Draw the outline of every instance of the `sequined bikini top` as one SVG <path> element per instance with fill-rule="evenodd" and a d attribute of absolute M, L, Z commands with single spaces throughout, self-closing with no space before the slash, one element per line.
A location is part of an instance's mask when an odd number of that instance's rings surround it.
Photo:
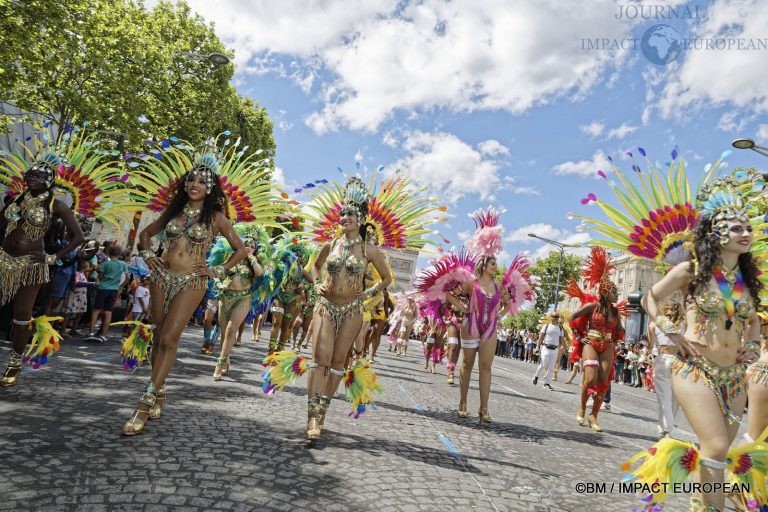
<path fill-rule="evenodd" d="M 176 218 L 170 220 L 160 235 L 163 245 L 164 251 L 168 251 L 172 249 L 176 242 L 183 236 L 191 243 L 190 251 L 196 259 L 202 258 L 213 240 L 211 228 L 202 223 L 198 222 L 200 215 L 199 211 L 188 209 L 185 205 L 184 212 L 184 219 L 193 219 L 185 223 Z"/>
<path fill-rule="evenodd" d="M 726 311 L 726 306 L 721 293 L 717 291 L 710 290 L 702 294 L 696 296 L 694 301 L 689 300 L 689 304 L 694 303 L 698 313 L 709 317 L 721 315 L 725 315 Z M 751 298 L 740 301 L 736 305 L 734 315 L 735 319 L 741 321 L 748 321 L 755 311 Z"/>
<path fill-rule="evenodd" d="M 362 275 L 365 271 L 367 260 L 365 257 L 361 259 L 356 257 L 349 249 L 357 243 L 361 243 L 362 239 L 358 238 L 348 245 L 345 241 L 341 241 L 342 247 L 340 252 L 329 256 L 327 263 L 327 269 L 330 274 L 336 276 L 344 268 L 349 275 L 354 276 Z M 363 243 L 363 252 L 365 255 L 365 249 Z M 334 245 L 332 252 L 335 247 Z"/>
<path fill-rule="evenodd" d="M 7 222 L 7 233 L 11 233 L 17 226 L 20 222 L 27 237 L 32 241 L 42 238 L 49 228 L 52 215 L 48 208 L 45 207 L 45 201 L 49 198 L 49 194 L 44 194 L 34 197 L 30 194 L 26 194 L 22 200 L 18 203 L 14 202 L 9 205 L 4 212 L 4 216 Z"/>

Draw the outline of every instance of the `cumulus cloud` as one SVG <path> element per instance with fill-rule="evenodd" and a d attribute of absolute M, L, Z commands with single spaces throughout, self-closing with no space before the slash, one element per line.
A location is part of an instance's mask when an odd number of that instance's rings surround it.
<path fill-rule="evenodd" d="M 674 64 L 664 79 L 663 89 L 653 107 L 665 118 L 683 118 L 704 108 L 725 105 L 734 110 L 720 120 L 719 125 L 721 129 L 729 131 L 740 126 L 739 113 L 753 114 L 768 112 L 768 90 L 764 86 L 768 78 L 768 68 L 764 65 L 766 49 L 739 48 L 739 44 L 745 45 L 763 43 L 768 25 L 768 10 L 754 2 L 744 2 L 740 0 L 723 0 L 707 5 L 707 17 L 692 27 L 692 33 L 683 35 L 701 41 L 714 41 L 714 48 L 694 48 L 681 53 L 682 62 Z M 718 49 L 718 41 L 733 45 L 729 48 Z"/>
<path fill-rule="evenodd" d="M 605 124 L 600 121 L 593 121 L 585 125 L 580 126 L 581 132 L 593 138 L 600 136 L 604 132 L 605 128 Z"/>
<path fill-rule="evenodd" d="M 613 129 L 610 129 L 607 133 L 607 139 L 622 139 L 634 132 L 638 129 L 638 126 L 633 126 L 626 122 L 623 122 L 620 126 Z"/>
<path fill-rule="evenodd" d="M 757 140 L 764 143 L 768 142 L 768 124 L 763 124 L 759 125 L 758 130 L 756 136 Z"/>
<path fill-rule="evenodd" d="M 569 245 L 578 246 L 580 247 L 567 248 L 568 254 L 583 256 L 589 252 L 588 248 L 583 246 L 590 240 L 590 235 L 585 232 L 572 231 L 560 228 L 544 223 L 536 223 L 520 227 L 510 232 L 504 242 L 531 245 L 537 246 L 531 250 L 527 251 L 531 259 L 535 260 L 541 258 L 546 257 L 550 252 L 559 250 L 556 246 L 549 244 L 528 236 L 528 233 L 532 233 L 542 237 Z"/>
<path fill-rule="evenodd" d="M 285 189 L 286 185 L 285 176 L 283 169 L 279 167 L 275 166 L 272 175 L 272 181 L 277 184 L 280 188 Z"/>
<path fill-rule="evenodd" d="M 464 196 L 473 195 L 484 201 L 492 201 L 496 199 L 494 193 L 503 190 L 515 193 L 538 193 L 531 187 L 523 187 L 518 185 L 513 177 L 500 175 L 504 163 L 502 158 L 510 152 L 507 148 L 494 139 L 481 142 L 474 147 L 450 133 L 436 132 L 411 131 L 400 133 L 402 139 L 398 140 L 399 146 L 404 155 L 389 168 L 394 169 L 402 169 L 419 182 L 427 185 L 443 201 L 454 204 Z"/>
<path fill-rule="evenodd" d="M 597 178 L 597 171 L 602 170 L 607 171 L 611 167 L 606 155 L 601 150 L 597 150 L 589 160 L 573 161 L 567 161 L 553 167 L 553 170 L 556 175 L 574 175 L 582 177 L 593 177 Z"/>
<path fill-rule="evenodd" d="M 584 51 L 578 42 L 584 37 L 621 38 L 629 34 L 630 24 L 617 21 L 609 8 L 565 9 L 556 1 L 529 2 L 501 0 L 454 0 L 408 0 L 404 1 L 332 0 L 320 2 L 254 2 L 245 10 L 239 0 L 190 0 L 190 7 L 215 23 L 218 36 L 236 52 L 235 61 L 244 72 L 276 72 L 293 80 L 306 92 L 315 90 L 323 106 L 305 117 L 305 123 L 319 134 L 345 127 L 372 132 L 399 110 L 411 113 L 437 108 L 460 112 L 487 109 L 519 113 L 562 96 L 579 98 L 625 60 L 628 52 Z M 276 57 L 296 58 L 289 66 L 277 61 Z M 601 0 L 607 7 L 613 2 Z"/>

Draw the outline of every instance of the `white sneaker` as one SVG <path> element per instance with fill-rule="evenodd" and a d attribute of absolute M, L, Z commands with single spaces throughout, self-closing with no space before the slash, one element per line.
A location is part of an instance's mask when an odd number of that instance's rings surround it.
<path fill-rule="evenodd" d="M 610 404 L 603 402 L 601 405 L 601 410 L 603 410 L 610 411 L 611 409 Z"/>

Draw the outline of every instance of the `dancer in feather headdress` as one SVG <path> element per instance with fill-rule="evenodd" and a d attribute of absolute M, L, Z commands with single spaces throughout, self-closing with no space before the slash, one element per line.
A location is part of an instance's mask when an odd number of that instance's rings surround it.
<path fill-rule="evenodd" d="M 609 388 L 614 367 L 615 345 L 624 338 L 624 331 L 620 319 L 620 314 L 615 304 L 618 300 L 617 286 L 610 280 L 610 274 L 614 268 L 605 249 L 598 247 L 593 247 L 583 269 L 583 276 L 591 296 L 579 291 L 575 293 L 583 299 L 582 306 L 569 317 L 570 326 L 582 346 L 580 351 L 584 371 L 579 408 L 576 416 L 578 424 L 583 426 L 588 396 L 593 395 L 592 411 L 588 417 L 588 426 L 598 432 L 604 431 L 596 420 L 605 395 Z M 573 282 L 568 285 L 569 291 L 578 286 Z"/>
<path fill-rule="evenodd" d="M 296 240 L 292 237 L 286 235 L 278 244 L 278 252 L 288 251 L 295 256 L 274 300 L 274 305 L 269 309 L 272 313 L 272 328 L 270 334 L 269 353 L 282 351 L 290 338 L 293 328 L 294 321 L 300 313 L 302 308 L 309 300 L 309 290 L 311 286 L 311 276 L 303 267 L 309 262 L 312 252 L 309 242 Z"/>
<path fill-rule="evenodd" d="M 636 211 L 635 218 L 646 220 L 635 231 L 637 245 L 624 248 L 637 255 L 658 261 L 681 239 L 689 238 L 691 243 L 686 245 L 691 259 L 675 265 L 642 299 L 650 321 L 679 349 L 677 353 L 662 356 L 670 371 L 675 395 L 700 443 L 699 464 L 690 470 L 697 471 L 701 484 L 722 484 L 729 457 L 728 449 L 736 434 L 746 399 L 745 363 L 757 359 L 760 349 L 760 326 L 756 310 L 762 285 L 752 252 L 753 230 L 762 228 L 763 218 L 743 198 L 739 188 L 753 186 L 732 176 L 722 179 L 713 177 L 723 166 L 721 160 L 731 152 L 724 152 L 718 161 L 707 167 L 694 204 L 695 211 L 683 211 L 668 203 L 662 210 L 677 212 L 667 219 L 653 207 L 640 201 L 642 195 L 627 182 L 624 186 L 628 191 L 615 190 L 625 209 Z M 649 164 L 648 177 L 635 163 L 634 168 L 642 185 L 653 177 L 657 185 L 652 193 L 661 198 L 657 204 L 663 206 L 662 198 L 670 199 L 684 181 L 674 173 L 684 171 L 685 165 L 675 149 L 666 180 L 662 180 L 658 165 Z M 660 312 L 661 302 L 677 290 L 683 291 L 687 312 L 687 324 L 684 334 L 679 333 L 680 326 Z M 725 496 L 717 487 L 707 486 L 702 494 L 702 503 L 698 510 L 723 510 Z M 666 459 L 671 452 L 661 445 L 663 441 L 648 451 L 654 455 L 647 461 L 660 471 L 654 475 L 642 473 L 650 478 L 662 479 L 661 467 L 670 467 Z M 626 237 L 611 236 L 615 239 L 607 243 L 621 248 L 627 242 Z M 650 503 L 655 506 L 663 496 L 650 496 Z M 756 177 L 746 177 L 746 182 L 754 182 Z"/>
<path fill-rule="evenodd" d="M 218 290 L 218 322 L 222 332 L 221 351 L 213 375 L 214 381 L 220 381 L 223 375 L 227 375 L 230 368 L 230 353 L 251 305 L 251 294 L 256 285 L 257 278 L 264 273 L 258 258 L 259 254 L 265 252 L 259 248 L 268 240 L 264 228 L 253 223 L 240 223 L 234 225 L 235 232 L 240 236 L 246 249 L 247 257 L 236 264 L 224 279 L 216 278 L 215 285 Z M 212 268 L 224 263 L 234 251 L 225 237 L 218 237 L 207 260 L 208 266 Z"/>
<path fill-rule="evenodd" d="M 453 385 L 455 380 L 455 369 L 460 353 L 459 345 L 462 325 L 464 318 L 464 310 L 447 302 L 446 294 L 452 294 L 466 308 L 469 302 L 469 297 L 462 292 L 462 282 L 473 280 L 475 264 L 472 254 L 461 249 L 459 253 L 452 252 L 442 257 L 433 263 L 432 267 L 424 269 L 416 278 L 415 287 L 426 300 L 448 304 L 444 311 L 443 322 L 446 326 L 446 351 L 447 383 Z"/>
<path fill-rule="evenodd" d="M 133 415 L 123 426 L 123 435 L 141 434 L 148 418 L 158 419 L 166 399 L 165 383 L 175 361 L 180 336 L 190 317 L 205 293 L 209 276 L 224 280 L 238 262 L 247 257 L 247 251 L 228 217 L 237 222 L 254 222 L 269 226 L 276 225 L 274 218 L 280 210 L 281 202 L 273 195 L 267 162 L 258 160 L 257 152 L 245 157 L 238 141 L 231 145 L 225 131 L 214 141 L 208 142 L 200 153 L 193 155 L 191 146 L 174 138 L 164 141 L 150 149 L 150 155 L 140 155 L 128 164 L 133 169 L 130 179 L 134 186 L 132 208 L 160 213 L 159 218 L 147 226 L 139 235 L 140 254 L 150 268 L 151 317 L 156 324 L 152 354 L 152 376 Z M 225 238 L 233 250 L 226 261 L 212 268 L 206 266 L 205 256 L 218 234 Z M 153 250 L 151 239 L 158 235 L 162 243 L 163 255 L 158 257 Z"/>
<path fill-rule="evenodd" d="M 411 189 L 402 177 L 386 183 L 378 190 L 372 185 L 370 197 L 364 182 L 359 177 L 350 177 L 344 185 L 334 184 L 321 188 L 313 197 L 306 223 L 314 233 L 313 241 L 323 244 L 311 271 L 318 297 L 312 322 L 313 357 L 307 385 L 308 405 L 307 438 L 314 439 L 318 438 L 331 400 L 343 377 L 355 416 L 359 415 L 373 400 L 371 392 L 380 388 L 376 382 L 375 375 L 366 361 L 359 359 L 352 368 L 345 371 L 344 364 L 362 324 L 362 306 L 364 301 L 380 293 L 391 283 L 392 277 L 386 263 L 382 249 L 395 248 L 419 249 L 425 242 L 427 214 L 437 208 Z M 364 290 L 364 272 L 370 261 L 381 277 L 381 281 L 370 288 Z M 375 234 L 379 245 L 368 243 L 369 232 Z"/>
<path fill-rule="evenodd" d="M 58 343 L 48 344 L 39 333 L 49 332 L 48 317 L 32 320 L 32 309 L 40 286 L 49 281 L 49 266 L 61 265 L 63 258 L 84 242 L 83 233 L 73 213 L 119 225 L 119 218 L 114 211 L 108 213 L 108 202 L 115 199 L 123 185 L 120 179 L 119 164 L 110 159 L 108 151 L 101 148 L 98 141 L 83 129 L 67 127 L 53 146 L 50 134 L 36 133 L 32 139 L 32 147 L 23 146 L 20 153 L 0 153 L 0 181 L 7 186 L 10 199 L 3 208 L 0 223 L 7 229 L 0 253 L 0 305 L 14 301 L 12 343 L 8 365 L 0 382 L 3 387 L 15 385 L 21 372 L 22 354 L 33 333 L 32 343 L 27 352 L 37 354 L 35 361 L 39 364 L 58 348 Z M 66 245 L 53 254 L 45 254 L 43 237 L 56 217 L 62 220 L 67 230 L 68 238 Z M 71 209 L 57 197 L 56 187 L 70 193 L 72 201 Z"/>
<path fill-rule="evenodd" d="M 495 278 L 497 267 L 496 254 L 501 251 L 503 228 L 499 223 L 501 212 L 490 208 L 485 211 L 479 210 L 471 214 L 477 229 L 467 241 L 466 246 L 475 256 L 474 278 L 461 282 L 461 292 L 469 296 L 469 303 L 465 304 L 452 293 L 445 295 L 451 305 L 467 314 L 467 322 L 462 328 L 461 340 L 463 356 L 461 369 L 459 417 L 468 417 L 467 398 L 471 374 L 476 356 L 479 352 L 479 374 L 480 406 L 478 415 L 481 422 L 491 422 L 488 407 L 491 379 L 491 369 L 496 350 L 497 322 L 503 310 L 515 315 L 525 300 L 533 300 L 534 296 L 530 283 L 530 277 L 527 271 L 528 263 L 524 257 L 517 255 L 500 283 Z"/>

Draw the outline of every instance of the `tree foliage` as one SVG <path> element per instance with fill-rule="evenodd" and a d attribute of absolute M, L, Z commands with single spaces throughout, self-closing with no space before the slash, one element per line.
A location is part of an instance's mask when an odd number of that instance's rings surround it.
<path fill-rule="evenodd" d="M 516 329 L 528 331 L 538 331 L 539 320 L 541 315 L 536 309 L 532 308 L 530 309 L 522 310 L 510 319 L 510 325 Z"/>
<path fill-rule="evenodd" d="M 544 258 L 538 259 L 530 268 L 530 274 L 540 277 L 540 286 L 537 290 L 537 301 L 534 307 L 537 315 L 541 316 L 554 303 L 558 272 L 558 267 L 560 256 L 560 251 L 552 251 Z M 563 301 L 563 291 L 569 280 L 573 278 L 578 279 L 580 274 L 581 259 L 576 256 L 564 253 L 562 260 L 562 267 L 560 277 L 560 297 L 559 302 Z"/>
<path fill-rule="evenodd" d="M 252 150 L 263 149 L 270 157 L 274 156 L 275 144 L 272 134 L 272 123 L 263 107 L 238 95 L 230 84 L 234 71 L 233 63 L 216 66 L 205 60 L 183 56 L 181 51 L 202 55 L 218 53 L 233 57 L 216 35 L 213 27 L 182 2 L 161 1 L 148 11 L 138 0 L 63 0 L 56 2 L 45 0 L 0 0 L 0 4 L 10 3 L 0 20 L 0 59 L 5 65 L 0 68 L 1 99 L 61 126 L 76 120 L 89 120 L 92 128 L 125 135 L 125 149 L 138 150 L 146 139 L 176 135 L 195 144 L 212 135 L 228 129 Z"/>

